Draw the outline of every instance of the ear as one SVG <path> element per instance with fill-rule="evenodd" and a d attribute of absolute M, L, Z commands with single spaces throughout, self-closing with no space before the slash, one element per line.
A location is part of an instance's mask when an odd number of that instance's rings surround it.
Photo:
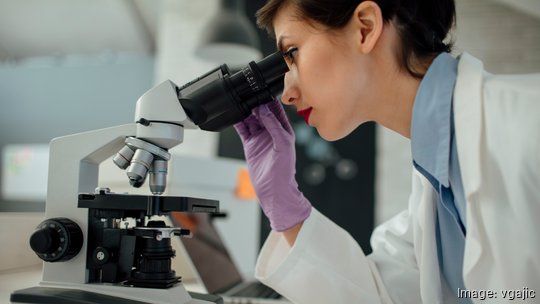
<path fill-rule="evenodd" d="M 352 18 L 352 26 L 353 26 L 357 36 L 357 45 L 359 50 L 363 53 L 368 53 L 372 51 L 378 40 L 381 35 L 384 23 L 381 10 L 377 3 L 373 1 L 363 1 L 356 8 Z"/>

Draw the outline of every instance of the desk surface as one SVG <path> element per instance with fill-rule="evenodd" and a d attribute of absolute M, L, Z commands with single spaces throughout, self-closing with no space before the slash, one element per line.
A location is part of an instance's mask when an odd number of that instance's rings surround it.
<path fill-rule="evenodd" d="M 10 303 L 10 296 L 13 291 L 31 287 L 37 286 L 41 280 L 42 270 L 42 266 L 40 265 L 10 270 L 0 271 L 0 304 L 6 304 Z M 184 282 L 184 285 L 187 290 L 201 293 L 205 292 L 203 287 L 196 283 Z"/>
<path fill-rule="evenodd" d="M 13 291 L 30 287 L 37 286 L 41 278 L 42 268 L 40 264 L 36 266 L 22 268 L 11 270 L 0 271 L 0 304 L 5 304 L 10 303 L 10 296 Z"/>

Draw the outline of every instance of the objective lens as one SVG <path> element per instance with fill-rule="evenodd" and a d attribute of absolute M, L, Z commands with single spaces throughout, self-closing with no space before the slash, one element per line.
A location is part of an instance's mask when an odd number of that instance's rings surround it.
<path fill-rule="evenodd" d="M 143 185 L 146 178 L 147 173 L 151 166 L 153 159 L 153 155 L 149 152 L 141 149 L 137 149 L 131 161 L 131 163 L 127 170 L 127 175 L 129 178 L 131 185 L 135 187 L 139 187 Z"/>
<path fill-rule="evenodd" d="M 150 172 L 150 189 L 153 195 L 159 195 L 164 193 L 166 187 L 167 171 L 167 161 L 163 160 L 154 160 L 151 167 Z"/>
<path fill-rule="evenodd" d="M 113 162 L 121 169 L 125 169 L 128 167 L 131 160 L 134 154 L 134 152 L 130 147 L 126 146 L 124 146 L 113 158 Z"/>

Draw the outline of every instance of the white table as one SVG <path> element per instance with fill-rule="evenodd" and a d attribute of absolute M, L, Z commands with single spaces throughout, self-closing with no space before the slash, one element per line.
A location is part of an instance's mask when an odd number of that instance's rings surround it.
<path fill-rule="evenodd" d="M 41 279 L 41 265 L 36 265 L 38 266 L 34 266 L 10 270 L 0 271 L 0 304 L 10 303 L 10 295 L 13 291 L 30 287 L 37 286 L 37 285 Z"/>

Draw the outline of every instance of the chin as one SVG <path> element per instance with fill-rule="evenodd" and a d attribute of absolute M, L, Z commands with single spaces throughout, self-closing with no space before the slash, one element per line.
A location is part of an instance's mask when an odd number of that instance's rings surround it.
<path fill-rule="evenodd" d="M 343 138 L 349 134 L 351 132 L 346 132 L 335 130 L 331 130 L 319 127 L 316 127 L 317 130 L 320 136 L 325 140 L 331 142 L 339 140 Z"/>

